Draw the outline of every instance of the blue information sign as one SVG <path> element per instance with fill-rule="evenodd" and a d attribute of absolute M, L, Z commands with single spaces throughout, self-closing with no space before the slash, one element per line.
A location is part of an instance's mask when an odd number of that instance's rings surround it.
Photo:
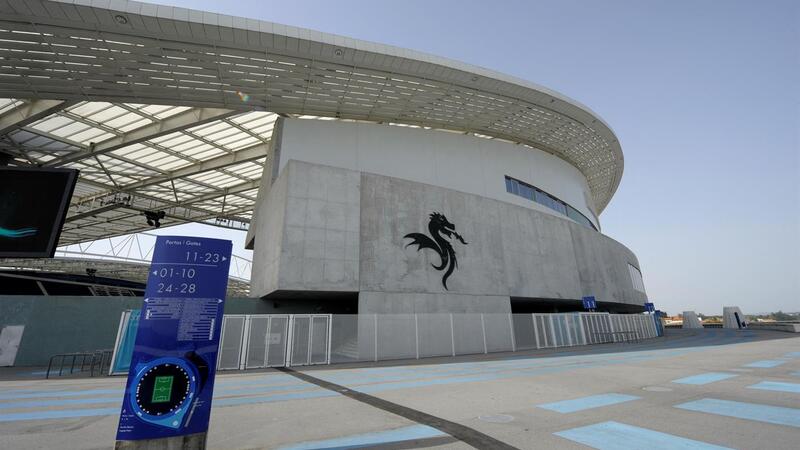
<path fill-rule="evenodd" d="M 232 247 L 231 242 L 226 240 L 173 236 L 159 236 L 156 242 L 133 351 L 117 434 L 117 440 L 141 440 L 193 434 L 207 431 L 209 421 L 218 348 Z"/>
<path fill-rule="evenodd" d="M 654 303 L 644 303 L 645 309 L 648 312 L 654 312 L 655 310 Z"/>
<path fill-rule="evenodd" d="M 596 306 L 596 301 L 594 296 L 587 296 L 582 298 L 583 304 L 584 309 L 590 310 L 591 309 L 596 309 L 597 305 Z"/>

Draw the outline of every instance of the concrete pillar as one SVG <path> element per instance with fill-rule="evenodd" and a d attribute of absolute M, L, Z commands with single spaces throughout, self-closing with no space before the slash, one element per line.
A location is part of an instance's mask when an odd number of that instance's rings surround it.
<path fill-rule="evenodd" d="M 687 329 L 694 329 L 703 328 L 702 323 L 697 315 L 694 311 L 683 311 L 683 323 L 682 328 Z"/>
<path fill-rule="evenodd" d="M 744 315 L 739 307 L 735 306 L 727 306 L 723 308 L 723 328 L 728 328 L 737 329 L 746 328 L 746 320 Z"/>

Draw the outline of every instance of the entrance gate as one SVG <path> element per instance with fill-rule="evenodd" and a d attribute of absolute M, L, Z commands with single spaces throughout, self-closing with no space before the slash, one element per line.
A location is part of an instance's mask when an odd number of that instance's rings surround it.
<path fill-rule="evenodd" d="M 275 367 L 282 367 L 321 364 L 329 364 L 330 357 L 331 314 L 287 314 L 285 315 L 225 315 L 223 320 L 218 363 L 218 368 L 224 370 L 236 370 Z"/>

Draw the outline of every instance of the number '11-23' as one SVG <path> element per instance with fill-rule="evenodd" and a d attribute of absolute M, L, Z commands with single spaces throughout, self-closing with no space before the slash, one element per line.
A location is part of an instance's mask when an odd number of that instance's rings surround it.
<path fill-rule="evenodd" d="M 217 263 L 221 261 L 221 256 L 219 253 L 205 252 L 198 252 L 186 251 L 186 262 L 196 262 L 213 263 Z"/>

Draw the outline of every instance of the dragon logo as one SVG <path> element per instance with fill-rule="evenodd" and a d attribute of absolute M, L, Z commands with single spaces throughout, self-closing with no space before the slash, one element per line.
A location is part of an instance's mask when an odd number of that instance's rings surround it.
<path fill-rule="evenodd" d="M 430 214 L 428 227 L 431 237 L 421 233 L 409 233 L 403 237 L 413 240 L 405 246 L 418 245 L 417 251 L 428 248 L 437 252 L 440 258 L 440 265 L 432 264 L 432 267 L 439 271 L 446 270 L 442 278 L 442 283 L 445 289 L 449 290 L 447 286 L 447 280 L 452 273 L 458 266 L 455 252 L 449 238 L 453 237 L 465 245 L 469 245 L 455 230 L 455 225 L 450 222 L 443 214 L 436 212 Z"/>

